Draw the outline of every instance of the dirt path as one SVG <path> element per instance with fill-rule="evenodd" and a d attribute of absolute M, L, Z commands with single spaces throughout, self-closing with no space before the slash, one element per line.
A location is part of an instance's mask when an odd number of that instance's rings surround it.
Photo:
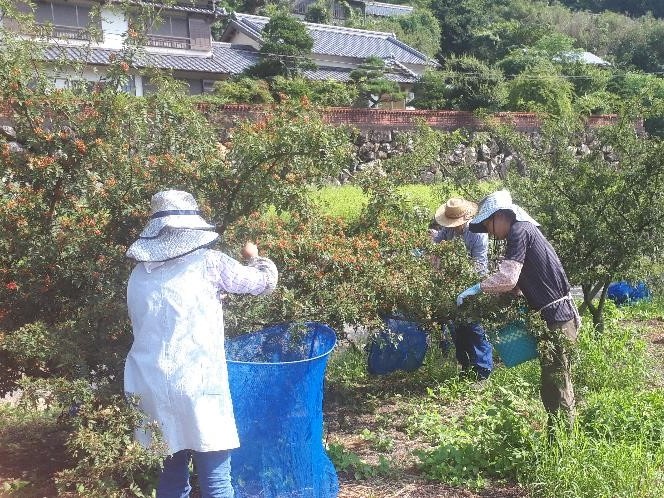
<path fill-rule="evenodd" d="M 66 467 L 68 463 L 64 446 L 66 431 L 57 423 L 55 415 L 37 412 L 22 417 L 0 408 L 0 416 L 4 417 L 0 425 L 0 498 L 49 498 L 58 496 L 53 479 L 55 473 Z"/>

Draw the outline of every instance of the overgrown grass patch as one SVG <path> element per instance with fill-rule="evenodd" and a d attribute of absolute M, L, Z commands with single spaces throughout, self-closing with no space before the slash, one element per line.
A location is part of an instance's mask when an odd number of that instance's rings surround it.
<path fill-rule="evenodd" d="M 411 449 L 418 455 L 420 472 L 429 479 L 461 487 L 480 488 L 496 482 L 519 483 L 530 488 L 534 496 L 548 497 L 661 496 L 664 450 L 660 447 L 664 428 L 664 391 L 643 389 L 650 366 L 639 327 L 625 327 L 611 319 L 603 335 L 596 337 L 588 323 L 581 331 L 574 376 L 578 402 L 577 421 L 574 431 L 559 430 L 555 443 L 549 444 L 546 434 L 546 416 L 539 398 L 539 363 L 531 361 L 514 368 L 498 367 L 486 382 L 476 383 L 457 380 L 454 357 L 445 357 L 437 347 L 430 348 L 424 366 L 413 374 L 394 374 L 386 378 L 374 378 L 366 374 L 366 356 L 360 351 L 352 352 L 352 361 L 340 358 L 332 362 L 329 373 L 329 382 L 362 383 L 365 389 L 380 385 L 383 395 L 373 399 L 373 406 L 392 401 L 384 385 L 399 384 L 401 392 L 405 381 L 412 387 L 409 397 L 401 398 L 402 410 L 406 410 L 404 429 L 411 441 L 421 441 Z M 383 433 L 374 430 L 372 442 Z M 361 436 L 363 428 L 358 426 L 357 433 Z"/>

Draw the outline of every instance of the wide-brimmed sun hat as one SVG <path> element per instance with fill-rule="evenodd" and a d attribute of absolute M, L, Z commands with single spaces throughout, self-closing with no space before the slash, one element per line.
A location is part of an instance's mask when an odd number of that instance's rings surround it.
<path fill-rule="evenodd" d="M 198 249 L 209 245 L 217 239 L 219 235 L 215 231 L 215 226 L 208 223 L 202 218 L 197 204 L 192 195 L 186 192 L 177 190 L 166 190 L 153 195 L 151 202 L 150 219 L 136 241 L 128 249 L 126 256 L 137 261 L 143 262 L 147 261 L 154 262 L 166 261 L 192 252 Z"/>
<path fill-rule="evenodd" d="M 541 225 L 535 220 L 524 210 L 519 206 L 513 203 L 511 195 L 507 190 L 501 190 L 493 193 L 484 198 L 480 203 L 479 211 L 475 217 L 470 221 L 469 228 L 471 232 L 478 233 L 486 233 L 487 229 L 484 227 L 483 222 L 488 219 L 500 210 L 507 210 L 512 212 L 515 216 L 516 221 L 523 221 L 533 223 L 536 227 Z"/>
<path fill-rule="evenodd" d="M 471 219 L 478 211 L 478 206 L 475 202 L 468 201 L 462 198 L 450 198 L 447 202 L 439 207 L 436 211 L 434 217 L 435 221 L 440 225 L 446 227 L 456 227 L 464 224 Z"/>

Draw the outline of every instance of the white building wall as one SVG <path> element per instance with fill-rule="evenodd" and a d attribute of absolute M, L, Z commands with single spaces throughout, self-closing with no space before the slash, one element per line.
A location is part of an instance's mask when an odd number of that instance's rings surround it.
<path fill-rule="evenodd" d="M 105 48 L 121 49 L 128 29 L 128 23 L 123 12 L 117 8 L 103 7 L 100 12 L 101 16 L 103 39 L 101 46 Z"/>

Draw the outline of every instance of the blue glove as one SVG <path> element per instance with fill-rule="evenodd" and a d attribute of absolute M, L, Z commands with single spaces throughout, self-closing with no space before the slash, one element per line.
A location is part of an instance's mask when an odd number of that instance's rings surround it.
<path fill-rule="evenodd" d="M 457 306 L 461 306 L 465 298 L 479 294 L 481 290 L 480 284 L 478 283 L 460 293 L 457 298 L 456 302 Z"/>

